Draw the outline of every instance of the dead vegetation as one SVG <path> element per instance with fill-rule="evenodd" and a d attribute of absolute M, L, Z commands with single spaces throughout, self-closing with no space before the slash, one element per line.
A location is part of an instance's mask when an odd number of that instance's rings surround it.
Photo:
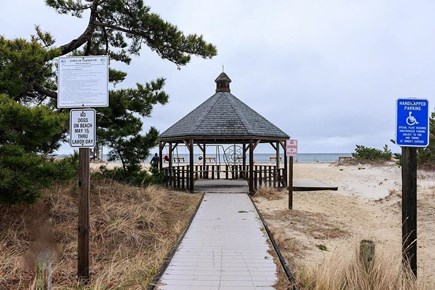
<path fill-rule="evenodd" d="M 371 225 L 379 229 L 381 234 L 391 229 L 396 229 L 396 225 L 390 222 L 398 221 L 397 232 L 400 236 L 401 192 L 392 188 L 387 196 L 376 200 L 367 201 L 358 201 L 354 198 L 324 192 L 314 193 L 299 193 L 295 196 L 297 209 L 287 210 L 287 195 L 281 192 L 269 193 L 265 196 L 259 195 L 255 197 L 256 204 L 268 225 L 279 248 L 295 275 L 299 289 L 327 290 L 332 289 L 412 289 L 419 290 L 434 289 L 435 285 L 431 273 L 432 266 L 431 261 L 419 261 L 419 280 L 415 280 L 409 271 L 403 271 L 401 263 L 401 252 L 393 250 L 401 247 L 390 240 L 378 239 L 376 245 L 375 266 L 370 273 L 365 272 L 358 257 L 360 231 L 368 228 L 372 230 Z M 419 235 L 421 242 L 419 247 L 420 259 L 430 255 L 430 246 L 433 242 L 433 218 L 435 211 L 435 188 L 422 184 L 418 198 L 418 215 Z M 364 210 L 360 206 L 365 203 L 373 207 L 373 210 Z M 388 212 L 393 218 L 386 218 Z M 355 229 L 352 225 L 360 227 Z M 290 289 L 283 287 L 277 289 Z"/>
<path fill-rule="evenodd" d="M 396 261 L 400 261 L 400 257 L 395 257 L 386 246 L 376 248 L 376 253 L 372 268 L 367 272 L 359 256 L 357 242 L 353 252 L 349 253 L 349 247 L 336 249 L 326 261 L 315 268 L 299 268 L 296 274 L 299 285 L 304 289 L 310 290 L 333 289 L 381 289 L 390 290 L 405 289 L 425 290 L 434 289 L 416 280 L 409 269 L 402 271 L 401 264 Z"/>
<path fill-rule="evenodd" d="M 262 186 L 258 188 L 254 196 L 259 197 L 263 197 L 267 199 L 268 200 L 276 200 L 281 199 L 280 193 L 276 188 L 267 186 Z"/>
<path fill-rule="evenodd" d="M 0 289 L 27 289 L 33 282 L 37 260 L 42 251 L 49 252 L 53 265 L 53 289 L 145 289 L 163 263 L 166 256 L 176 244 L 178 239 L 186 227 L 200 199 L 200 195 L 177 192 L 172 192 L 155 187 L 140 188 L 128 186 L 106 179 L 92 181 L 90 212 L 90 267 L 91 283 L 84 288 L 80 288 L 76 281 L 77 261 L 77 188 L 75 183 L 56 186 L 45 192 L 40 203 L 30 206 L 0 206 L 0 285 Z"/>

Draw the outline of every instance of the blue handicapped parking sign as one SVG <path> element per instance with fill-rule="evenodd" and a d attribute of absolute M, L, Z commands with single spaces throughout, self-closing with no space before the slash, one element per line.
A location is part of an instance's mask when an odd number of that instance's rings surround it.
<path fill-rule="evenodd" d="M 409 99 L 397 99 L 397 116 L 396 139 L 396 145 L 408 147 L 425 147 L 429 145 L 429 104 L 427 99 L 417 99 L 411 98 Z"/>

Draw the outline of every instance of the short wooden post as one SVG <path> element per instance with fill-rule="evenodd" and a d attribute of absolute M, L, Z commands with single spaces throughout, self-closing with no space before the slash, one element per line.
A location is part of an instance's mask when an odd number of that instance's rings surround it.
<path fill-rule="evenodd" d="M 375 244 L 373 241 L 369 240 L 362 240 L 360 243 L 360 260 L 363 266 L 366 273 L 368 274 L 372 271 L 374 263 L 375 249 Z"/>

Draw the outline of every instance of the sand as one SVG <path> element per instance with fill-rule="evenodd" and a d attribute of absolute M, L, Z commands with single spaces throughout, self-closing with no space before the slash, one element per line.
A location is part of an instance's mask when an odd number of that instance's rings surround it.
<path fill-rule="evenodd" d="M 369 239 L 375 242 L 376 246 L 388 249 L 401 265 L 401 168 L 393 163 L 386 165 L 338 165 L 334 163 L 294 163 L 294 180 L 312 180 L 338 187 L 338 191 L 294 192 L 293 210 L 289 212 L 287 191 L 276 194 L 271 198 L 255 197 L 255 202 L 278 241 L 282 252 L 294 267 L 314 267 L 322 263 L 337 251 L 347 253 L 355 252 L 361 239 Z M 435 247 L 435 172 L 418 171 L 418 268 L 419 277 L 435 284 Z M 110 170 L 123 164 L 110 162 L 111 163 L 91 163 L 91 170 L 97 170 L 103 164 Z M 149 164 L 143 163 L 142 168 L 149 169 Z"/>
<path fill-rule="evenodd" d="M 288 198 L 285 191 L 272 198 L 256 197 L 255 201 L 279 243 L 285 257 L 296 267 L 314 267 L 322 263 L 336 251 L 354 252 L 361 239 L 372 239 L 378 247 L 385 248 L 397 257 L 397 262 L 400 266 L 401 245 L 401 168 L 394 164 L 380 166 L 364 165 L 355 165 L 339 166 L 334 163 L 295 163 L 294 168 L 294 179 L 311 179 L 339 187 L 337 191 L 295 192 L 293 202 L 293 211 L 288 211 Z M 435 172 L 418 171 L 418 243 L 418 274 L 420 278 L 428 279 L 431 283 L 435 282 L 435 223 Z"/>

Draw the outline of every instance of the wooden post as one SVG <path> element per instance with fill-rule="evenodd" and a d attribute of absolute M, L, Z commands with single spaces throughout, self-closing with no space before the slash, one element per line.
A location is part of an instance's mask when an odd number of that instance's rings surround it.
<path fill-rule="evenodd" d="M 402 262 L 404 267 L 409 266 L 416 278 L 417 276 L 417 151 L 415 147 L 402 147 L 402 255 L 403 253 Z"/>
<path fill-rule="evenodd" d="M 206 145 L 204 142 L 203 154 L 203 158 L 202 162 L 204 170 L 205 170 L 206 166 Z M 208 171 L 207 173 L 207 179 L 208 177 Z"/>
<path fill-rule="evenodd" d="M 289 194 L 288 207 L 291 211 L 293 207 L 293 156 L 289 156 L 289 179 L 288 188 Z"/>
<path fill-rule="evenodd" d="M 82 283 L 88 283 L 90 278 L 89 273 L 89 203 L 90 181 L 89 162 L 90 152 L 90 148 L 79 148 L 79 202 L 78 225 L 78 280 Z"/>
<path fill-rule="evenodd" d="M 360 243 L 360 260 L 367 274 L 368 274 L 372 271 L 374 263 L 375 249 L 375 244 L 373 241 L 369 240 L 362 240 Z"/>
<path fill-rule="evenodd" d="M 189 139 L 189 148 L 190 152 L 189 159 L 190 166 L 189 167 L 190 186 L 189 188 L 190 192 L 194 192 L 194 143 L 192 138 L 190 141 Z"/>
<path fill-rule="evenodd" d="M 242 178 L 245 179 L 246 179 L 247 174 L 246 171 L 246 144 L 244 143 L 242 144 L 243 148 L 243 152 L 242 167 Z"/>
<path fill-rule="evenodd" d="M 253 140 L 250 140 L 249 143 L 249 191 L 252 196 L 254 193 L 254 159 L 254 144 Z"/>
<path fill-rule="evenodd" d="M 288 168 L 288 158 L 285 146 L 285 144 L 283 149 L 284 151 L 284 184 L 285 182 L 284 186 L 287 187 L 289 183 L 288 180 L 288 173 L 289 175 Z"/>

